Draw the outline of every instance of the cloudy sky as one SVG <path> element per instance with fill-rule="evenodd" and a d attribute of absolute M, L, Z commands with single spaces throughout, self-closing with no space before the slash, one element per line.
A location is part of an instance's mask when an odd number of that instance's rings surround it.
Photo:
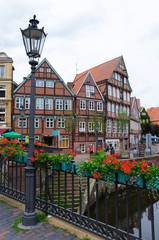
<path fill-rule="evenodd" d="M 28 22 L 35 13 L 40 22 L 39 27 L 44 27 L 45 31 L 48 35 L 44 47 L 42 55 L 40 60 L 46 57 L 65 82 L 73 81 L 76 71 L 79 73 L 85 70 L 117 57 L 123 55 L 128 72 L 131 86 L 133 90 L 132 95 L 141 99 L 141 105 L 147 108 L 152 107 L 159 107 L 159 39 L 159 0 L 62 0 L 55 1 L 53 0 L 6 0 L 1 2 L 0 7 L 0 28 L 1 32 L 0 41 L 0 52 L 6 52 L 8 56 L 13 58 L 15 70 L 14 73 L 14 80 L 19 84 L 30 72 L 30 68 L 21 37 L 20 28 L 24 29 L 28 27 Z"/>

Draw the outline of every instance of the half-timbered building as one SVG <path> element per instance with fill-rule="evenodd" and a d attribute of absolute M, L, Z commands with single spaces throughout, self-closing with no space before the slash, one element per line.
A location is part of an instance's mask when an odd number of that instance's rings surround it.
<path fill-rule="evenodd" d="M 37 66 L 35 76 L 36 80 L 35 99 L 35 140 L 40 141 L 44 140 L 46 144 L 51 145 L 65 149 L 72 148 L 73 145 L 72 140 L 72 132 L 67 132 L 65 126 L 67 122 L 71 120 L 70 118 L 72 115 L 74 100 L 74 96 L 73 92 L 69 89 L 60 76 L 48 61 L 49 60 L 45 59 Z M 23 129 L 24 141 L 29 134 L 29 128 L 30 102 L 31 80 L 31 74 L 29 74 L 18 87 L 14 90 L 14 103 L 13 124 L 13 128 L 15 132 L 21 133 L 22 124 L 23 122 Z M 25 116 L 23 119 L 20 114 L 20 110 L 24 105 L 25 111 Z"/>

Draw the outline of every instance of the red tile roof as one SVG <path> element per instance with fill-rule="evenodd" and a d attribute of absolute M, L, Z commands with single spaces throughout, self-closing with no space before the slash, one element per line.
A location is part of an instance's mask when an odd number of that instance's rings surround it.
<path fill-rule="evenodd" d="M 112 73 L 115 69 L 121 57 L 118 57 L 114 59 L 99 65 L 85 71 L 79 74 L 77 74 L 75 78 L 73 84 L 74 82 L 74 87 L 73 91 L 75 95 L 76 94 L 82 83 L 88 72 L 90 71 L 95 81 L 96 82 L 107 79 L 109 79 Z"/>
<path fill-rule="evenodd" d="M 159 107 L 154 108 L 154 107 L 147 109 L 147 112 L 150 118 L 150 121 L 152 122 L 155 121 L 153 122 L 159 121 Z"/>

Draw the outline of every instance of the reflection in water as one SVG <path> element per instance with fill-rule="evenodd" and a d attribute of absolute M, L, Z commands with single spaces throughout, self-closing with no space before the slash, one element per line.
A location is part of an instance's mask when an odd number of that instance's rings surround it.
<path fill-rule="evenodd" d="M 142 236 L 144 240 L 150 240 L 152 239 L 151 234 L 151 217 L 150 204 L 150 200 L 148 196 L 148 191 L 146 190 L 141 189 L 141 218 L 142 232 Z M 138 212 L 137 193 L 137 189 L 129 189 L 129 225 L 130 233 L 131 233 L 136 236 L 139 236 Z M 118 195 L 119 216 L 118 218 L 119 228 L 125 231 L 127 231 L 126 224 L 126 194 L 125 190 L 121 190 Z M 115 216 L 116 212 L 115 205 L 115 193 L 111 193 L 108 199 L 108 223 L 113 226 L 115 226 Z M 156 239 L 159 239 L 159 228 L 157 225 L 159 222 L 159 198 L 155 200 L 154 201 L 154 205 L 153 203 L 154 210 L 155 232 Z M 99 200 L 99 221 L 105 222 L 106 217 L 105 210 L 105 196 L 102 196 Z M 90 209 L 90 217 L 96 219 L 96 204 L 93 204 Z M 87 216 L 87 211 L 86 214 Z"/>

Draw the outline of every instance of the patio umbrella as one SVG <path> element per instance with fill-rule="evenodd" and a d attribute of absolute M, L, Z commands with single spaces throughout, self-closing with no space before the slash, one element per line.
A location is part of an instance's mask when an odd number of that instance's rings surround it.
<path fill-rule="evenodd" d="M 21 138 L 21 134 L 17 133 L 13 131 L 9 132 L 8 132 L 1 134 L 3 137 L 16 138 Z"/>

